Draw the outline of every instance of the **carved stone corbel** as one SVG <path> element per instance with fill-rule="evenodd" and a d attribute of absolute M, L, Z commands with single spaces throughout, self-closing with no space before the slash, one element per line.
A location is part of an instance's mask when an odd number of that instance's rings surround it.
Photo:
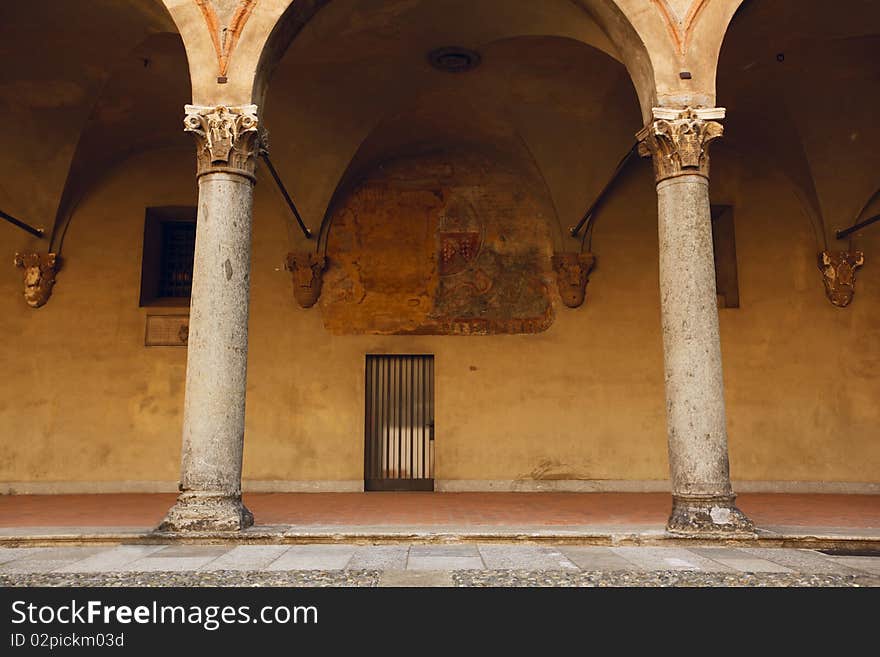
<path fill-rule="evenodd" d="M 844 308 L 850 304 L 854 296 L 855 274 L 856 269 L 862 266 L 865 260 L 863 252 L 833 251 L 826 250 L 818 254 L 818 267 L 822 273 L 826 294 L 828 298 L 834 306 Z"/>
<path fill-rule="evenodd" d="M 662 108 L 654 108 L 653 112 L 655 120 L 636 135 L 639 142 L 639 153 L 644 157 L 652 157 L 657 182 L 678 176 L 694 174 L 709 178 L 709 143 L 723 135 L 723 126 L 715 120 L 724 118 L 725 108 L 694 109 L 688 108 L 682 110 Z"/>
<path fill-rule="evenodd" d="M 586 288 L 589 279 L 589 275 L 595 265 L 596 259 L 592 253 L 559 253 L 552 256 L 552 263 L 557 275 L 557 285 L 560 296 L 564 304 L 570 308 L 578 308 L 584 303 Z"/>
<path fill-rule="evenodd" d="M 30 253 L 22 254 L 16 253 L 14 261 L 15 266 L 24 270 L 24 297 L 28 305 L 34 308 L 38 308 L 46 304 L 51 296 L 57 273 L 61 266 L 61 258 L 54 253 Z"/>
<path fill-rule="evenodd" d="M 234 173 L 254 180 L 257 157 L 261 147 L 261 138 L 256 105 L 208 107 L 185 105 L 186 116 L 184 120 L 185 131 L 195 135 L 197 142 L 197 160 L 199 176 L 209 173 L 220 172 Z"/>
<path fill-rule="evenodd" d="M 289 253 L 286 260 L 286 270 L 292 273 L 294 298 L 302 308 L 311 308 L 319 299 L 322 287 L 323 275 L 327 262 L 326 257 L 312 252 L 301 252 L 299 253 Z"/>

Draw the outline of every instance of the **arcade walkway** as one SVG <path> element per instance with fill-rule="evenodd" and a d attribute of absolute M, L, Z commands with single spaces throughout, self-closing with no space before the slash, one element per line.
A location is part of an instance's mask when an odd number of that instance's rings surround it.
<path fill-rule="evenodd" d="M 495 536 L 586 538 L 621 536 L 661 538 L 670 503 L 669 494 L 591 493 L 301 493 L 293 494 L 245 494 L 245 501 L 256 517 L 256 526 L 239 534 L 245 540 L 270 540 L 272 535 L 283 535 L 285 542 L 310 542 L 313 535 L 333 536 L 333 540 L 367 540 L 412 534 L 426 540 L 444 536 L 476 537 L 482 539 Z M 0 496 L 0 543 L 23 537 L 64 535 L 69 543 L 79 535 L 149 534 L 175 500 L 174 494 L 105 494 L 101 495 Z M 880 495 L 744 494 L 737 499 L 741 507 L 756 523 L 759 536 L 856 538 L 880 544 Z"/>
<path fill-rule="evenodd" d="M 743 494 L 738 501 L 758 526 L 757 538 L 717 541 L 672 538 L 663 531 L 670 501 L 666 494 L 469 493 L 246 494 L 245 503 L 254 511 L 258 524 L 240 533 L 206 536 L 157 534 L 152 531 L 176 497 L 172 494 L 0 496 L 0 586 L 398 586 L 727 587 L 880 587 L 880 496 Z"/>

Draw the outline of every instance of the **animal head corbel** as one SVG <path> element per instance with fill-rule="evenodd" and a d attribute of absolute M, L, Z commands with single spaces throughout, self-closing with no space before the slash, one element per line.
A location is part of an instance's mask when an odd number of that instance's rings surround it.
<path fill-rule="evenodd" d="M 856 269 L 862 266 L 865 260 L 863 252 L 833 251 L 826 250 L 818 254 L 818 267 L 822 273 L 827 297 L 835 307 L 844 308 L 850 304 L 854 296 L 855 274 Z"/>
<path fill-rule="evenodd" d="M 34 308 L 38 308 L 46 304 L 50 297 L 56 280 L 56 275 L 61 265 L 61 258 L 54 253 L 28 253 L 22 254 L 16 253 L 14 261 L 15 266 L 24 270 L 24 296 L 28 305 Z"/>
<path fill-rule="evenodd" d="M 589 279 L 589 275 L 595 265 L 596 259 L 592 253 L 558 253 L 553 256 L 552 261 L 554 269 L 557 274 L 557 284 L 560 296 L 564 304 L 570 308 L 578 308 L 584 303 L 587 283 Z"/>
<path fill-rule="evenodd" d="M 312 252 L 301 252 L 299 253 L 289 253 L 286 260 L 286 270 L 292 273 L 294 298 L 302 308 L 311 308 L 319 299 L 322 287 L 323 275 L 327 262 L 326 257 Z"/>

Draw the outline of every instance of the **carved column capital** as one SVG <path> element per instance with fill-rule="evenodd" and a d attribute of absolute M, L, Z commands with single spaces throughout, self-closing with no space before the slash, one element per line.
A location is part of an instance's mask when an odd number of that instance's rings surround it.
<path fill-rule="evenodd" d="M 262 136 L 265 132 L 260 130 L 256 105 L 206 107 L 201 106 L 185 105 L 184 129 L 195 136 L 197 141 L 197 163 L 199 176 L 209 173 L 222 172 L 237 174 L 255 180 L 256 161 L 262 147 Z"/>
<path fill-rule="evenodd" d="M 654 121 L 637 134 L 640 155 L 653 158 L 656 179 L 658 183 L 664 180 L 678 176 L 694 174 L 709 178 L 709 143 L 723 135 L 723 127 L 716 119 L 723 119 L 725 115 L 725 108 L 691 109 L 683 109 L 653 108 Z"/>

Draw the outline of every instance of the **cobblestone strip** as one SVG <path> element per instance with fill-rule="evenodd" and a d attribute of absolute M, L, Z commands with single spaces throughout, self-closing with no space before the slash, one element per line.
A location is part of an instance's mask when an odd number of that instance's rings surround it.
<path fill-rule="evenodd" d="M 263 571 L 225 571 L 134 572 L 92 573 L 34 573 L 25 575 L 9 574 L 0 574 L 0 587 L 373 587 L 378 586 L 381 574 L 379 570 L 310 570 L 269 572 Z"/>
<path fill-rule="evenodd" d="M 453 583 L 459 587 L 880 587 L 880 577 L 872 576 L 826 574 L 754 573 L 705 573 L 681 570 L 677 571 L 633 572 L 511 571 L 457 571 L 452 573 Z"/>
<path fill-rule="evenodd" d="M 0 574 L 0 586 L 7 587 L 170 587 L 336 587 L 417 586 L 495 587 L 880 587 L 880 576 L 862 575 L 774 573 L 705 573 L 692 571 L 606 572 L 491 570 L 465 570 L 428 572 L 364 570 L 309 570 L 299 571 L 258 572 L 254 571 L 92 573 L 54 573 Z"/>

